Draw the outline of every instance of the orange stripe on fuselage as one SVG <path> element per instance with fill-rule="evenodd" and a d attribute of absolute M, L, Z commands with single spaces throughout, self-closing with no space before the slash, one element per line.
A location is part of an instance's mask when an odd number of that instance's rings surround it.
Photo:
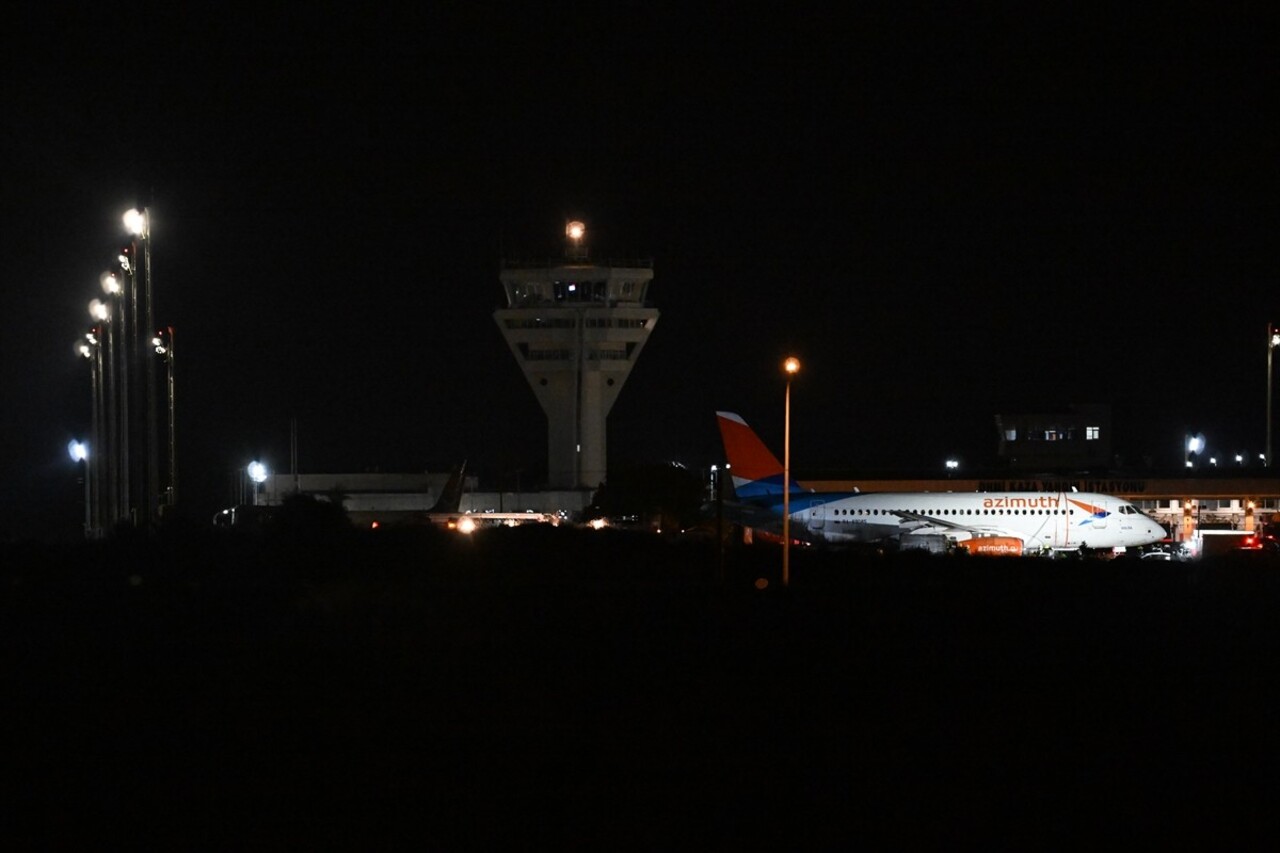
<path fill-rule="evenodd" d="M 1084 510 L 1091 516 L 1097 516 L 1106 512 L 1103 508 L 1094 506 L 1075 499 L 1068 498 L 1068 501 L 1078 507 Z"/>

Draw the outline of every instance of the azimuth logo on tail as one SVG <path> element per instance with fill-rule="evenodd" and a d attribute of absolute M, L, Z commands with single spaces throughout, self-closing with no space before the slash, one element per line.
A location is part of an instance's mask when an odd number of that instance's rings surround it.
<path fill-rule="evenodd" d="M 1090 515 L 1090 518 L 1081 524 L 1086 524 L 1093 520 L 1099 520 L 1107 518 L 1111 513 L 1100 507 L 1095 506 L 1076 500 L 1068 498 L 1070 503 L 1080 508 Z"/>

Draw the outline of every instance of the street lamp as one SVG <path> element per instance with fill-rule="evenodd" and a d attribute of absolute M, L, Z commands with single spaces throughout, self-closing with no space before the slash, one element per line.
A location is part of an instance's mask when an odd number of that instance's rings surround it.
<path fill-rule="evenodd" d="M 798 358 L 793 356 L 785 359 L 783 369 L 787 377 L 786 382 L 784 414 L 784 466 L 783 489 L 783 552 L 782 585 L 785 587 L 789 586 L 790 516 L 790 397 L 791 381 L 794 375 L 799 372 L 801 364 Z"/>
<path fill-rule="evenodd" d="M 253 505 L 258 506 L 258 493 L 259 487 L 267 478 L 267 471 L 265 465 L 258 461 L 252 461 L 247 467 L 247 473 L 250 479 L 254 483 L 253 490 Z"/>
<path fill-rule="evenodd" d="M 99 527 L 105 529 L 115 524 L 127 511 L 128 503 L 127 452 L 124 446 L 126 431 L 121 428 L 126 424 L 127 415 L 117 354 L 117 309 L 111 302 L 95 299 L 89 303 L 89 313 L 98 325 L 99 342 L 95 364 L 99 369 L 99 393 L 103 440 L 98 442 L 98 469 L 100 474 L 98 490 Z M 114 278 L 103 276 L 102 286 L 112 297 L 116 295 L 110 288 Z"/>
<path fill-rule="evenodd" d="M 725 535 L 724 528 L 724 492 L 721 478 L 729 476 L 730 465 L 726 463 L 722 469 L 717 465 L 711 465 L 711 499 L 714 503 L 716 515 L 717 572 L 717 577 L 720 581 L 724 580 Z"/>
<path fill-rule="evenodd" d="M 101 325 L 93 327 L 77 344 L 77 352 L 89 362 L 91 395 L 91 438 L 88 446 L 94 448 L 92 459 L 87 462 L 86 470 L 92 469 L 89 479 L 92 485 L 88 501 L 90 509 L 86 536 L 95 539 L 100 529 L 103 514 L 102 499 L 102 486 L 105 476 L 105 459 L 103 449 L 109 446 L 104 441 L 105 410 L 103 380 L 103 353 L 100 341 Z"/>
<path fill-rule="evenodd" d="M 1185 436 L 1184 451 L 1184 467 L 1189 469 L 1194 467 L 1191 457 L 1200 455 L 1205 450 L 1205 439 L 1203 434 Z"/>
<path fill-rule="evenodd" d="M 146 419 L 139 429 L 138 439 L 146 452 L 141 463 L 145 481 L 139 484 L 149 518 L 154 521 L 159 511 L 159 463 L 158 454 L 155 362 L 144 354 L 144 330 L 153 330 L 153 298 L 150 221 L 148 207 L 128 210 L 122 217 L 125 229 L 134 239 L 122 255 L 122 266 L 131 278 L 131 306 L 136 327 L 133 357 L 143 375 L 138 377 L 145 391 L 144 399 L 139 401 L 138 414 Z M 173 479 L 171 471 L 170 488 L 172 501 Z"/>
<path fill-rule="evenodd" d="M 155 353 L 164 360 L 166 369 L 167 412 L 168 416 L 168 481 L 166 505 L 170 511 L 176 503 L 176 453 L 175 430 L 175 359 L 176 355 L 174 335 L 174 330 L 171 325 L 163 332 L 158 332 L 151 340 Z"/>
<path fill-rule="evenodd" d="M 144 237 L 148 236 L 149 228 L 149 222 L 146 210 L 131 209 L 123 215 L 123 222 L 127 231 L 132 235 Z"/>
<path fill-rule="evenodd" d="M 91 517 L 89 458 L 89 449 L 87 444 L 81 441 L 73 440 L 68 445 L 68 451 L 73 461 L 84 463 L 84 530 L 86 538 L 90 538 L 92 526 Z"/>
<path fill-rule="evenodd" d="M 955 459 L 946 459 L 945 464 L 949 479 L 959 469 L 959 461 Z"/>
<path fill-rule="evenodd" d="M 1272 447 L 1272 391 L 1273 387 L 1272 374 L 1273 351 L 1280 343 L 1280 329 L 1276 328 L 1274 324 L 1268 324 L 1267 367 L 1266 412 L 1265 450 L 1264 465 L 1269 465 Z"/>

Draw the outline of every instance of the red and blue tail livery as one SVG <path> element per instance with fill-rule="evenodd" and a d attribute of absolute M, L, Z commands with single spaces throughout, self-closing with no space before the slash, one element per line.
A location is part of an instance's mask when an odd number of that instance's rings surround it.
<path fill-rule="evenodd" d="M 784 467 L 740 416 L 726 412 L 717 412 L 720 431 L 736 495 L 741 499 L 765 497 L 772 495 L 781 496 L 783 491 Z M 793 494 L 805 491 L 792 480 L 790 490 Z"/>

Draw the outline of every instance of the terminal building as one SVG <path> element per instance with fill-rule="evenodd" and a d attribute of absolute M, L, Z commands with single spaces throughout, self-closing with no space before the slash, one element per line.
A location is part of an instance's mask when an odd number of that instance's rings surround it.
<path fill-rule="evenodd" d="M 341 505 L 353 523 L 363 527 L 376 522 L 383 525 L 419 520 L 438 502 L 452 473 L 443 471 L 416 473 L 369 473 L 307 474 L 267 473 L 259 485 L 241 477 L 238 506 L 276 507 L 295 494 Z M 483 491 L 474 474 L 464 477 L 457 512 L 465 514 L 516 513 L 559 513 L 574 505 L 580 498 L 575 492 L 523 491 Z M 224 523 L 235 523 L 233 518 Z"/>
<path fill-rule="evenodd" d="M 998 413 L 995 417 L 997 436 L 996 463 L 992 472 L 974 478 L 834 480 L 804 482 L 805 486 L 819 492 L 832 490 L 954 492 L 999 492 L 1003 491 L 1096 492 L 1129 501 L 1165 526 L 1174 541 L 1191 540 L 1197 531 L 1205 529 L 1255 531 L 1267 524 L 1280 523 L 1280 480 L 1266 468 L 1230 470 L 1187 469 L 1184 476 L 1164 477 L 1115 473 L 1110 406 L 1090 404 L 1027 412 Z"/>
<path fill-rule="evenodd" d="M 1103 405 L 1072 405 L 1062 409 L 1029 413 L 996 414 L 995 419 L 998 439 L 997 458 L 1002 467 L 1014 470 L 1106 470 L 1112 466 L 1112 435 L 1110 407 Z"/>

